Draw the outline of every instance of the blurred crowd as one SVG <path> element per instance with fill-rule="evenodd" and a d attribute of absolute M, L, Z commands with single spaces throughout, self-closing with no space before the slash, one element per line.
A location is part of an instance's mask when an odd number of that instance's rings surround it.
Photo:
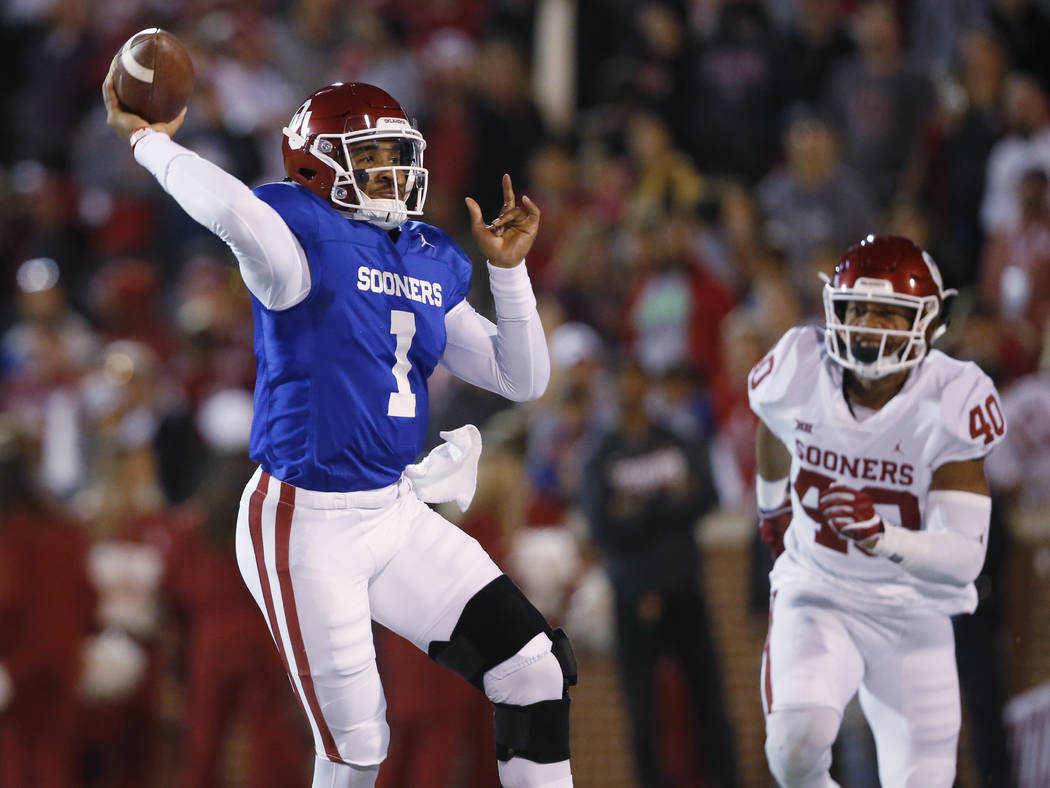
<path fill-rule="evenodd" d="M 905 234 L 930 251 L 958 296 L 943 349 L 981 364 L 1003 391 L 1013 441 L 988 470 L 1006 511 L 1050 504 L 1050 293 L 1050 4 L 1028 0 L 380 0 L 7 0 L 0 9 L 0 722 L 0 786 L 152 785 L 177 772 L 180 786 L 218 786 L 227 732 L 240 725 L 255 786 L 299 784 L 310 756 L 275 649 L 237 574 L 231 546 L 238 493 L 251 471 L 245 452 L 254 370 L 250 300 L 227 249 L 183 214 L 107 127 L 99 89 L 114 52 L 139 28 L 159 26 L 174 32 L 191 52 L 197 81 L 179 141 L 252 185 L 282 178 L 280 131 L 305 95 L 332 81 L 374 82 L 398 98 L 425 135 L 430 184 L 425 220 L 445 229 L 475 256 L 462 197 L 475 196 L 488 217 L 497 212 L 503 171 L 543 210 L 541 233 L 528 263 L 552 351 L 553 379 L 543 399 L 520 407 L 460 383 L 438 368 L 431 385 L 433 433 L 471 421 L 482 427 L 486 443 L 476 501 L 462 522 L 584 652 L 612 653 L 625 599 L 638 626 L 660 619 L 672 589 L 665 563 L 704 514 L 728 510 L 753 523 L 754 420 L 747 403 L 746 372 L 789 326 L 823 320 L 819 281 L 846 247 L 872 231 Z M 486 705 L 465 686 L 431 678 L 398 641 L 381 638 L 394 739 L 384 785 L 441 786 L 457 768 L 467 785 L 494 785 L 495 772 L 486 746 L 466 771 L 456 741 L 487 742 Z M 705 491 L 683 503 L 684 531 L 627 516 L 677 485 L 672 466 L 634 470 L 658 481 L 602 513 L 596 436 L 648 434 L 655 427 L 697 462 Z M 481 259 L 471 303 L 491 308 Z M 457 722 L 433 725 L 437 692 Z M 619 516 L 637 539 L 601 526 Z M 652 424 L 627 424 L 631 410 L 646 412 Z"/>

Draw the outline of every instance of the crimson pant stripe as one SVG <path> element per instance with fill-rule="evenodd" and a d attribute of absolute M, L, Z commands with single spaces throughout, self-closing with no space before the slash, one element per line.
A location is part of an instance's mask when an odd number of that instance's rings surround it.
<path fill-rule="evenodd" d="M 288 664 L 278 626 L 269 578 L 265 563 L 262 532 L 262 509 L 267 493 L 270 476 L 267 472 L 263 471 L 256 489 L 252 494 L 249 505 L 249 526 L 265 607 L 268 623 L 286 671 L 288 670 Z"/>
<path fill-rule="evenodd" d="M 772 632 L 773 618 L 773 607 L 777 592 L 774 591 L 770 600 L 769 615 L 769 626 L 765 642 L 764 649 L 765 668 L 764 675 L 764 695 L 767 713 L 771 713 L 773 700 L 771 676 L 771 667 L 770 644 Z"/>
<path fill-rule="evenodd" d="M 291 527 L 294 513 L 295 488 L 281 481 L 280 499 L 277 507 L 275 541 L 275 560 L 286 623 L 294 660 L 299 676 L 305 702 L 320 734 L 326 755 L 331 760 L 343 763 L 333 736 L 322 714 L 312 679 L 304 641 L 296 612 L 294 594 L 289 568 L 289 551 Z"/>

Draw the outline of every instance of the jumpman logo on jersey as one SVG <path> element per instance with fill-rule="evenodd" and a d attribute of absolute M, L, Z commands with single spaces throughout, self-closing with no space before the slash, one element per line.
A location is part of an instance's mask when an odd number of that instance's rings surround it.
<path fill-rule="evenodd" d="M 423 234 L 424 233 L 419 233 L 419 237 L 421 242 L 421 250 L 429 246 L 436 249 L 436 246 L 428 241 Z"/>

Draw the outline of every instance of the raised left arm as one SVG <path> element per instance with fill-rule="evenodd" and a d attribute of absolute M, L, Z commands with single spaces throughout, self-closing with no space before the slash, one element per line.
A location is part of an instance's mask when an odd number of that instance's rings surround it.
<path fill-rule="evenodd" d="M 445 317 L 447 343 L 442 362 L 453 374 L 468 382 L 516 401 L 533 400 L 542 395 L 549 381 L 550 365 L 546 339 L 536 307 L 536 301 L 524 260 L 538 232 L 540 210 L 526 195 L 518 207 L 510 176 L 503 175 L 504 202 L 500 214 L 491 224 L 485 226 L 477 201 L 466 198 L 473 236 L 488 260 L 489 279 L 497 316 L 495 326 L 464 301 L 453 307 Z"/>
<path fill-rule="evenodd" d="M 500 269 L 489 263 L 490 282 L 497 314 L 496 324 L 476 312 L 465 300 L 452 308 L 445 317 L 447 342 L 441 363 L 458 377 L 472 384 L 519 402 L 537 399 L 545 392 L 550 376 L 550 363 L 546 340 L 528 275 L 523 262 L 514 268 Z"/>

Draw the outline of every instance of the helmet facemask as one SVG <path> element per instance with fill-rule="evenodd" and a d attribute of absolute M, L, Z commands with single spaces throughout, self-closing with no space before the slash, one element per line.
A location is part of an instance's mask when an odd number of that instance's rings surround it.
<path fill-rule="evenodd" d="M 931 343 L 944 327 L 930 331 L 940 311 L 940 300 L 936 295 L 918 296 L 894 292 L 892 284 L 885 279 L 861 277 L 851 288 L 834 288 L 828 280 L 822 290 L 826 321 L 825 345 L 828 355 L 841 366 L 864 378 L 875 379 L 915 367 L 925 356 Z M 850 325 L 845 321 L 848 304 L 855 301 L 904 307 L 912 314 L 910 329 L 899 329 Z M 861 340 L 877 338 L 877 344 Z"/>
<path fill-rule="evenodd" d="M 375 128 L 338 134 L 319 134 L 311 139 L 308 150 L 310 154 L 332 169 L 334 180 L 328 196 L 335 206 L 346 209 L 350 218 L 369 222 L 385 230 L 395 229 L 410 216 L 422 216 L 427 190 L 427 171 L 423 166 L 423 152 L 426 145 L 421 133 L 402 118 L 381 117 L 375 120 Z M 387 148 L 391 142 L 395 145 L 394 163 L 380 163 L 375 166 L 353 166 L 368 159 L 367 152 Z M 382 197 L 368 197 L 366 187 L 373 179 L 386 180 L 389 184 L 391 195 Z M 376 161 L 386 157 L 376 155 Z"/>

